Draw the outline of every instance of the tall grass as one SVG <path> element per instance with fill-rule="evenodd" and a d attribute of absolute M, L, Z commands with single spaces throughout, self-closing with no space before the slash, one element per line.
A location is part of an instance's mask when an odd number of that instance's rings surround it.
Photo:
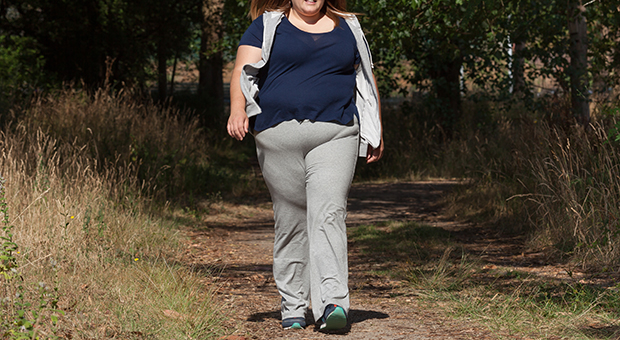
<path fill-rule="evenodd" d="M 617 246 L 620 236 L 620 160 L 617 116 L 613 114 L 597 117 L 587 131 L 574 125 L 558 99 L 543 99 L 540 104 L 542 111 L 532 111 L 523 106 L 515 106 L 509 110 L 484 102 L 466 102 L 463 117 L 453 139 L 445 139 L 440 130 L 425 117 L 432 116 L 422 104 L 411 103 L 384 111 L 386 151 L 382 164 L 360 167 L 361 177 L 395 177 L 416 179 L 422 177 L 454 177 L 467 179 L 470 183 L 451 197 L 448 206 L 453 215 L 491 225 L 499 231 L 527 234 L 529 248 L 547 251 L 557 258 L 572 261 L 590 269 L 601 270 L 614 270 L 620 267 L 620 253 Z"/>
<path fill-rule="evenodd" d="M 161 201 L 173 198 L 188 200 L 203 193 L 223 191 L 240 194 L 255 191 L 257 184 L 254 174 L 247 171 L 249 159 L 244 153 L 231 152 L 230 139 L 220 139 L 217 133 L 207 131 L 200 125 L 198 116 L 187 110 L 181 110 L 172 105 L 156 105 L 150 100 L 128 90 L 113 92 L 103 88 L 93 93 L 69 88 L 36 99 L 27 108 L 16 113 L 21 125 L 32 131 L 38 129 L 62 143 L 81 148 L 96 169 L 111 167 L 129 171 L 139 182 L 142 192 Z M 13 126 L 12 130 L 20 128 Z"/>
<path fill-rule="evenodd" d="M 619 145 L 608 137 L 609 126 L 600 121 L 593 124 L 587 132 L 580 127 L 560 128 L 543 123 L 505 129 L 501 138 L 487 138 L 488 146 L 477 147 L 478 153 L 470 173 L 476 175 L 478 187 L 475 191 L 492 195 L 486 204 L 479 202 L 478 206 L 495 213 L 497 225 L 508 223 L 513 231 L 529 231 L 529 247 L 546 251 L 557 259 L 563 258 L 590 269 L 608 271 L 618 267 L 620 260 L 617 244 L 620 232 L 620 224 L 617 217 L 620 212 L 620 172 L 618 166 L 620 162 Z M 485 156 L 485 150 L 498 149 L 504 146 L 505 150 L 494 157 Z"/>
<path fill-rule="evenodd" d="M 205 138 L 194 121 L 185 119 L 171 108 L 162 108 L 132 99 L 129 94 L 111 94 L 101 91 L 91 96 L 82 91 L 68 90 L 35 100 L 26 110 L 14 111 L 13 121 L 0 135 L 0 174 L 4 178 L 13 242 L 19 247 L 12 253 L 17 263 L 17 277 L 1 279 L 0 297 L 2 301 L 0 315 L 1 335 L 18 338 L 28 330 L 15 321 L 25 314 L 35 326 L 29 334 L 45 338 L 101 339 L 108 338 L 159 338 L 163 339 L 212 338 L 221 333 L 221 313 L 211 299 L 210 287 L 204 285 L 200 274 L 182 265 L 181 250 L 184 240 L 176 225 L 162 213 L 154 214 L 155 206 L 162 206 L 162 201 L 152 200 L 159 197 L 167 199 L 188 187 L 196 178 L 191 169 L 208 169 L 208 156 L 202 153 L 207 147 Z M 53 315 L 59 321 L 55 324 L 49 320 Z"/>
<path fill-rule="evenodd" d="M 531 190 L 536 194 L 530 198 L 536 205 L 534 224 L 541 226 L 532 241 L 534 245 L 551 245 L 563 255 L 573 256 L 586 266 L 592 266 L 604 271 L 612 270 L 620 265 L 620 250 L 618 246 L 620 235 L 620 159 L 619 144 L 609 138 L 606 127 L 600 122 L 596 122 L 589 133 L 567 133 L 563 131 L 553 130 L 544 141 L 550 153 L 544 157 L 531 160 L 532 177 L 539 184 Z"/>

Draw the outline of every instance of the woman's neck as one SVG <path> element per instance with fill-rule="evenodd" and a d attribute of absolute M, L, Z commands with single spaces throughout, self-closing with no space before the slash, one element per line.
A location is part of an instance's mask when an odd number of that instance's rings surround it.
<path fill-rule="evenodd" d="M 308 16 L 302 15 L 293 8 L 289 12 L 288 18 L 291 23 L 298 28 L 303 31 L 310 33 L 324 33 L 332 31 L 334 29 L 335 25 L 334 21 L 322 12 L 322 11 L 313 16 Z"/>

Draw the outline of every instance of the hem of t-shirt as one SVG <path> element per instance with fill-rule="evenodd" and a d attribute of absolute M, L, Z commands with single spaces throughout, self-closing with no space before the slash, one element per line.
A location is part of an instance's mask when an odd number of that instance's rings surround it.
<path fill-rule="evenodd" d="M 300 124 L 305 121 L 309 121 L 313 123 L 318 122 L 335 123 L 344 126 L 352 126 L 354 121 L 354 117 L 351 117 L 346 123 L 341 120 L 337 119 L 328 120 L 312 119 L 304 118 L 306 119 L 299 119 L 295 118 L 281 121 L 274 124 L 261 130 L 257 130 L 254 126 L 251 129 L 254 135 L 266 130 L 276 127 L 281 124 L 285 122 L 293 121 L 294 120 L 300 123 Z M 359 113 L 355 112 L 355 117 L 359 118 L 358 114 Z"/>

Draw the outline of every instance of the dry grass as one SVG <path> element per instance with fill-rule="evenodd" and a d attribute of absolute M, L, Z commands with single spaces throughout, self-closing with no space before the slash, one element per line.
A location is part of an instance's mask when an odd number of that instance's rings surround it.
<path fill-rule="evenodd" d="M 608 272 L 620 269 L 620 251 L 617 246 L 620 236 L 620 142 L 608 133 L 618 134 L 618 124 L 613 117 L 596 121 L 586 133 L 581 127 L 566 124 L 554 125 L 533 113 L 518 113 L 498 118 L 494 128 L 489 131 L 476 130 L 445 143 L 441 149 L 426 147 L 435 153 L 431 156 L 438 169 L 435 174 L 470 178 L 472 184 L 459 191 L 448 200 L 448 206 L 453 216 L 493 226 L 499 231 L 529 235 L 529 248 L 547 251 L 551 257 L 580 264 L 584 269 Z"/>
<path fill-rule="evenodd" d="M 208 146 L 196 119 L 186 118 L 188 115 L 172 107 L 158 107 L 146 99 L 136 100 L 136 96 L 129 91 L 123 91 L 112 93 L 105 89 L 100 89 L 91 96 L 84 91 L 68 89 L 38 99 L 25 110 L 21 124 L 30 130 L 39 129 L 45 134 L 57 139 L 59 143 L 67 144 L 80 149 L 96 167 L 111 166 L 129 170 L 144 185 L 151 196 L 170 197 L 185 189 L 187 184 L 189 168 L 200 166 L 199 162 L 207 159 L 206 151 Z"/>
<path fill-rule="evenodd" d="M 517 270 L 508 264 L 504 266 L 489 265 L 484 259 L 467 252 L 468 244 L 459 244 L 459 238 L 440 228 L 402 222 L 389 222 L 382 225 L 359 226 L 349 234 L 354 247 L 361 250 L 368 259 L 376 263 L 390 263 L 382 271 L 372 270 L 373 275 L 385 276 L 410 283 L 407 291 L 403 294 L 414 295 L 429 309 L 485 325 L 500 339 L 617 339 L 620 334 L 618 286 L 603 288 L 580 283 L 578 278 L 564 280 L 548 276 L 542 276 Z"/>
<path fill-rule="evenodd" d="M 617 143 L 607 136 L 608 127 L 599 122 L 593 125 L 587 134 L 577 126 L 565 130 L 543 124 L 526 127 L 504 129 L 499 137 L 489 139 L 475 148 L 475 184 L 454 199 L 453 212 L 495 225 L 501 230 L 520 233 L 527 231 L 530 235 L 528 244 L 530 248 L 547 251 L 557 259 L 561 258 L 581 264 L 583 269 L 603 271 L 613 271 L 620 267 L 620 253 L 617 246 L 620 228 L 620 155 Z M 504 147 L 504 152 L 491 152 L 487 151 Z"/>
<path fill-rule="evenodd" d="M 532 174 L 538 186 L 532 190 L 537 194 L 531 198 L 536 204 L 536 224 L 542 226 L 531 244 L 552 245 L 559 251 L 575 257 L 586 267 L 590 266 L 603 271 L 608 271 L 620 265 L 620 250 L 617 243 L 620 232 L 620 160 L 619 145 L 608 137 L 605 126 L 597 122 L 586 136 L 583 132 L 568 134 L 555 130 L 548 137 L 546 142 L 549 152 L 547 156 L 531 160 Z"/>
<path fill-rule="evenodd" d="M 358 178 L 393 178 L 416 179 L 431 177 L 438 178 L 467 178 L 471 184 L 448 199 L 448 208 L 453 216 L 492 226 L 500 232 L 525 235 L 529 239 L 528 246 L 532 250 L 548 252 L 550 258 L 580 265 L 584 269 L 604 272 L 617 272 L 620 267 L 620 142 L 619 103 L 607 103 L 598 110 L 588 131 L 575 125 L 570 112 L 568 97 L 552 96 L 538 99 L 529 107 L 522 103 L 512 103 L 511 108 L 497 103 L 465 101 L 462 115 L 453 138 L 447 139 L 433 119 L 434 113 L 420 100 L 383 110 L 386 150 L 381 162 L 367 166 L 361 163 L 358 169 Z"/>
<path fill-rule="evenodd" d="M 616 311 L 620 302 L 615 296 L 616 292 L 601 290 L 576 283 L 568 284 L 538 279 L 503 269 L 498 269 L 497 273 L 488 273 L 495 277 L 495 281 L 484 285 L 471 285 L 457 292 L 434 291 L 427 294 L 426 298 L 439 306 L 452 315 L 483 323 L 497 334 L 498 338 L 563 339 L 616 339 L 620 332 Z"/>
<path fill-rule="evenodd" d="M 222 317 L 210 299 L 212 295 L 197 273 L 176 263 L 183 239 L 174 223 L 152 213 L 154 207 L 151 194 L 171 195 L 171 190 L 158 191 L 159 179 L 163 177 L 176 189 L 183 187 L 183 165 L 189 163 L 189 157 L 200 159 L 201 135 L 194 122 L 181 119 L 169 110 L 161 110 L 151 104 L 139 104 L 122 95 L 115 97 L 101 92 L 92 97 L 78 91 L 70 91 L 35 102 L 28 111 L 18 114 L 12 125 L 0 134 L 0 173 L 6 181 L 6 196 L 14 242 L 20 247 L 15 255 L 21 277 L 4 281 L 0 293 L 3 299 L 1 323 L 9 328 L 21 308 L 28 313 L 42 309 L 42 316 L 55 314 L 61 317 L 55 326 L 46 318 L 38 318 L 34 329 L 42 338 L 58 336 L 76 339 L 133 338 L 189 339 L 214 337 L 222 332 L 218 324 Z M 19 306 L 14 295 L 20 291 L 31 306 Z M 58 311 L 53 311 L 56 298 Z"/>

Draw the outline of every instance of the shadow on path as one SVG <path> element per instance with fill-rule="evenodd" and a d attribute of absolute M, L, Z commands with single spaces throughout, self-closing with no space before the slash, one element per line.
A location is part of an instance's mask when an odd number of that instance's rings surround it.
<path fill-rule="evenodd" d="M 366 310 L 350 309 L 348 317 L 349 323 L 352 324 L 363 322 L 367 320 L 378 319 L 386 319 L 390 317 L 388 314 L 382 312 L 376 311 Z M 264 322 L 266 319 L 281 320 L 280 310 L 273 310 L 271 311 L 254 313 L 248 317 L 247 321 L 252 322 Z M 307 313 L 306 318 L 309 321 L 309 325 L 314 324 L 315 321 L 311 313 Z"/>
<path fill-rule="evenodd" d="M 423 222 L 437 217 L 440 207 L 438 203 L 445 194 L 460 184 L 456 181 L 426 182 L 425 181 L 412 183 L 355 184 L 351 189 L 349 197 L 348 212 L 349 216 L 348 221 L 350 225 L 370 224 L 393 220 L 414 220 Z"/>

